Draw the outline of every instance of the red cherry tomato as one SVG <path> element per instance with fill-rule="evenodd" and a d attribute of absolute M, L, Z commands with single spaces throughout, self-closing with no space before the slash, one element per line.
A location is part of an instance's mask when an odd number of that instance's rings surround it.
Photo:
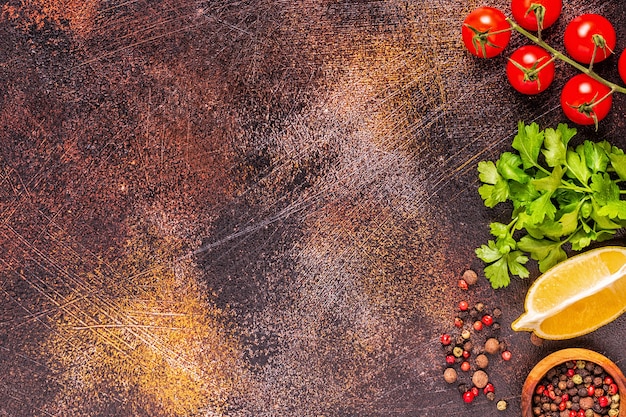
<path fill-rule="evenodd" d="M 597 63 L 602 61 L 610 56 L 615 47 L 616 41 L 616 34 L 613 26 L 605 17 L 595 14 L 584 14 L 574 19 L 569 23 L 564 32 L 564 45 L 567 52 L 574 60 L 584 64 L 588 64 L 592 62 Z M 596 46 L 594 39 L 601 42 L 600 46 Z M 596 49 L 595 58 L 593 55 L 595 47 Z"/>
<path fill-rule="evenodd" d="M 506 16 L 499 10 L 495 8 L 485 6 L 477 8 L 468 15 L 464 21 L 462 29 L 462 39 L 467 49 L 475 56 L 486 58 L 490 58 L 499 55 L 508 44 L 511 36 L 510 25 L 506 20 Z"/>
<path fill-rule="evenodd" d="M 582 125 L 593 125 L 605 118 L 609 112 L 612 106 L 612 95 L 608 95 L 612 90 L 608 87 L 585 74 L 578 74 L 570 79 L 564 86 L 561 95 L 561 106 L 566 116 L 573 122 Z"/>
<path fill-rule="evenodd" d="M 551 56 L 546 50 L 538 46 L 532 45 L 527 45 L 519 48 L 512 54 L 506 68 L 507 77 L 512 87 L 519 92 L 523 94 L 532 95 L 537 94 L 547 89 L 553 81 L 555 73 L 555 66 Z"/>
<path fill-rule="evenodd" d="M 618 70 L 620 77 L 625 84 L 626 82 L 626 48 L 621 54 L 621 55 L 618 62 Z"/>
<path fill-rule="evenodd" d="M 511 0 L 511 8 L 513 17 L 518 24 L 527 30 L 536 31 L 538 30 L 538 23 L 536 14 L 534 10 L 531 10 L 531 6 L 538 5 L 543 5 L 544 13 L 542 29 L 548 28 L 556 22 L 561 14 L 562 4 L 562 0 Z"/>

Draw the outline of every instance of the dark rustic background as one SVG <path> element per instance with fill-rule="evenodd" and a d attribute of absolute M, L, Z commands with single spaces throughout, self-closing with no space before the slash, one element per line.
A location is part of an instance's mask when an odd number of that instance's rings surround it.
<path fill-rule="evenodd" d="M 530 367 L 549 352 L 565 346 L 589 346 L 624 365 L 624 317 L 584 338 L 534 346 L 526 334 L 513 334 L 508 325 L 521 313 L 526 289 L 534 277 L 494 292 L 483 278 L 467 293 L 456 288 L 457 277 L 467 268 L 482 270 L 472 251 L 488 238 L 488 222 L 507 219 L 506 209 L 484 209 L 477 193 L 476 163 L 508 150 L 519 119 L 549 127 L 565 121 L 558 104 L 559 89 L 574 70 L 561 64 L 553 87 L 536 98 L 521 97 L 506 84 L 504 56 L 485 61 L 471 58 L 460 42 L 461 21 L 483 1 L 356 1 L 29 0 L 0 2 L 0 416 L 465 416 L 497 414 L 494 403 L 481 397 L 471 405 L 463 404 L 455 386 L 443 382 L 444 356 L 437 337 L 450 329 L 456 306 L 461 298 L 503 309 L 501 334 L 514 355 L 510 362 L 494 360 L 488 369 L 499 399 L 506 399 L 510 407 L 498 415 L 518 416 L 521 385 Z M 616 26 L 619 52 L 626 47 L 626 11 L 621 1 L 565 1 L 562 19 L 544 34 L 555 47 L 562 47 L 561 34 L 569 19 L 586 12 L 604 13 Z M 581 128 L 577 139 L 607 140 L 626 149 L 626 97 L 616 97 L 613 111 L 597 130 Z M 595 67 L 608 78 L 618 81 L 615 57 Z M 487 3 L 508 12 L 507 0 Z M 509 50 L 526 42 L 515 34 Z"/>

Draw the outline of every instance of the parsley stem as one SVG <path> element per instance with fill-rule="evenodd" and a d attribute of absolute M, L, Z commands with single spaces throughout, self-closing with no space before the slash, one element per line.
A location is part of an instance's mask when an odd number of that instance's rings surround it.
<path fill-rule="evenodd" d="M 626 94 L 626 87 L 621 86 L 611 82 L 603 78 L 590 68 L 584 66 L 552 47 L 544 41 L 518 25 L 513 19 L 507 18 L 508 23 L 511 25 L 512 29 L 523 35 L 538 45 L 550 52 L 556 58 L 570 65 L 599 82 L 608 87 L 613 91 Z"/>
<path fill-rule="evenodd" d="M 561 181 L 561 186 L 559 186 L 559 188 L 567 190 L 576 191 L 574 192 L 588 193 L 592 192 L 592 190 L 589 186 L 585 185 L 581 187 L 581 186 L 576 185 L 564 180 Z"/>

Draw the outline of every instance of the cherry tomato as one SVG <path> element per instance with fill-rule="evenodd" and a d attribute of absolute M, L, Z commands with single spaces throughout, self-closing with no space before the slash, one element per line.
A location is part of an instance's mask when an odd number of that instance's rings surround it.
<path fill-rule="evenodd" d="M 544 13 L 542 29 L 548 28 L 556 22 L 561 14 L 562 4 L 562 0 L 511 0 L 511 8 L 513 17 L 518 24 L 527 30 L 536 31 L 538 30 L 538 23 L 535 11 L 530 8 L 536 5 L 543 6 Z"/>
<path fill-rule="evenodd" d="M 620 77 L 625 84 L 626 82 L 626 48 L 621 54 L 621 55 L 618 62 L 618 70 Z"/>
<path fill-rule="evenodd" d="M 615 47 L 616 41 L 616 34 L 613 26 L 605 17 L 595 14 L 584 14 L 574 19 L 569 23 L 564 32 L 564 45 L 567 52 L 574 60 L 584 64 L 589 64 L 593 61 L 595 63 L 601 62 L 610 56 Z M 595 58 L 594 55 L 594 48 L 596 48 Z M 596 41 L 600 43 L 596 47 Z"/>
<path fill-rule="evenodd" d="M 499 10 L 495 8 L 484 6 L 476 9 L 469 14 L 464 21 L 462 29 L 462 38 L 465 45 L 470 52 L 478 57 L 489 58 L 499 55 L 508 44 L 511 36 L 510 25 L 506 20 L 506 16 Z"/>
<path fill-rule="evenodd" d="M 546 50 L 538 46 L 532 45 L 527 45 L 519 48 L 512 54 L 506 68 L 507 77 L 512 87 L 519 92 L 523 94 L 532 95 L 537 94 L 547 89 L 553 81 L 555 73 L 555 66 L 551 56 Z"/>
<path fill-rule="evenodd" d="M 608 87 L 585 74 L 578 74 L 570 79 L 564 86 L 561 95 L 561 106 L 566 116 L 573 122 L 582 125 L 593 125 L 605 118 L 609 112 L 612 106 L 612 95 L 608 95 L 612 90 Z"/>

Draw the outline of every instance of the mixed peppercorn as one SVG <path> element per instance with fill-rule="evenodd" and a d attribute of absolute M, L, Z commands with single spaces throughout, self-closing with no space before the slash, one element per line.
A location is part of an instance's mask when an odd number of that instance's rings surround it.
<path fill-rule="evenodd" d="M 496 397 L 494 384 L 490 382 L 487 370 L 491 361 L 497 358 L 501 360 L 511 360 L 511 354 L 505 342 L 499 338 L 500 324 L 498 320 L 503 312 L 498 308 L 487 308 L 481 301 L 470 307 L 468 301 L 462 300 L 458 305 L 458 310 L 454 318 L 453 323 L 455 334 L 445 333 L 440 336 L 440 340 L 445 352 L 445 359 L 446 367 L 443 373 L 444 379 L 449 384 L 458 383 L 458 388 L 463 400 L 467 403 L 471 403 L 482 393 L 488 400 L 493 401 Z M 473 271 L 466 271 L 459 281 L 459 287 L 463 290 L 467 289 L 467 284 L 471 285 L 475 284 Z M 506 401 L 502 400 L 497 403 L 497 409 L 503 410 L 507 406 Z"/>
<path fill-rule="evenodd" d="M 600 366 L 592 362 L 580 361 L 568 361 L 551 369 L 536 386 L 533 397 L 533 414 L 538 417 L 594 417 L 607 416 L 614 417 L 619 415 L 620 396 L 618 387 L 611 376 Z"/>

